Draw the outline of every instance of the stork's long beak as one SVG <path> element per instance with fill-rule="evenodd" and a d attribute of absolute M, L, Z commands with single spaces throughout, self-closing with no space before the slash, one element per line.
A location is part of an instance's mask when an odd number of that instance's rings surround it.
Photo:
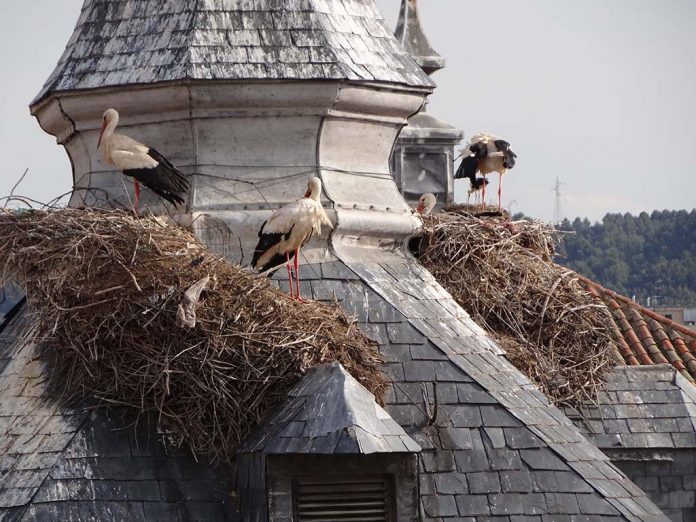
<path fill-rule="evenodd" d="M 304 195 L 304 198 L 307 198 L 311 196 L 311 188 L 308 187 L 308 188 Z"/>
<path fill-rule="evenodd" d="M 421 203 L 417 206 L 416 211 L 421 214 L 424 212 L 425 206 L 423 203 Z"/>
<path fill-rule="evenodd" d="M 98 144 L 98 148 L 100 147 L 103 135 L 104 132 L 107 124 L 104 122 L 101 127 L 100 135 L 99 137 Z"/>

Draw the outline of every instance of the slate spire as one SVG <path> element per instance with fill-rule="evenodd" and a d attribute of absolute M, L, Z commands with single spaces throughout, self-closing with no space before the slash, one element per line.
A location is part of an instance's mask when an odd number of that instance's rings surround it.
<path fill-rule="evenodd" d="M 402 48 L 398 46 L 373 2 L 357 2 L 349 0 L 297 1 L 257 0 L 250 2 L 214 2 L 203 0 L 172 0 L 163 2 L 132 0 L 85 0 L 75 29 L 57 66 L 33 103 L 37 103 L 52 92 L 188 80 L 343 80 L 390 82 L 415 87 L 432 87 L 432 83 Z"/>
<path fill-rule="evenodd" d="M 433 49 L 422 27 L 419 14 L 417 0 L 402 0 L 401 8 L 395 36 L 418 65 L 429 75 L 445 67 L 445 59 Z"/>

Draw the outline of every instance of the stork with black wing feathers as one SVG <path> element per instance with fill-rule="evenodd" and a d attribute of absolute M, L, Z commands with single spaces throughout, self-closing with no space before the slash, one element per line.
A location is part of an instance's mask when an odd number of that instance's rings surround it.
<path fill-rule="evenodd" d="M 303 198 L 282 207 L 276 211 L 263 224 L 258 234 L 259 240 L 254 253 L 251 265 L 262 273 L 285 263 L 287 267 L 291 297 L 301 301 L 300 290 L 300 279 L 298 269 L 300 248 L 307 244 L 314 233 L 321 234 L 322 224 L 334 229 L 320 201 L 322 186 L 319 178 L 315 177 L 309 180 L 307 190 Z M 293 281 L 291 261 L 294 257 L 295 293 L 293 287 Z"/>
<path fill-rule="evenodd" d="M 182 204 L 189 189 L 189 183 L 184 174 L 177 169 L 171 162 L 154 149 L 131 138 L 114 132 L 119 122 L 119 113 L 113 109 L 107 109 L 104 113 L 102 126 L 98 144 L 102 159 L 106 163 L 118 167 L 125 175 L 133 178 L 135 191 L 135 212 L 137 216 L 140 196 L 140 182 L 161 197 L 174 205 Z"/>
<path fill-rule="evenodd" d="M 516 155 L 511 148 L 510 143 L 489 133 L 480 133 L 473 136 L 470 142 L 459 156 L 463 158 L 459 167 L 455 174 L 454 179 L 469 178 L 472 188 L 478 184 L 476 173 L 480 172 L 483 176 L 483 182 L 481 187 L 483 205 L 485 209 L 485 193 L 487 184 L 486 175 L 492 172 L 499 172 L 499 187 L 498 191 L 499 201 L 499 211 L 501 210 L 502 178 L 507 171 L 515 166 Z"/>

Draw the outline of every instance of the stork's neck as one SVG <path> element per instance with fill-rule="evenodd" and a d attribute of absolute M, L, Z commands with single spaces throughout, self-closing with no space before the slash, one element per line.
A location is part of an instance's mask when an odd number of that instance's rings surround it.
<path fill-rule="evenodd" d="M 320 201 L 321 191 L 321 185 L 316 178 L 310 181 L 310 192 L 308 198 L 318 202 Z"/>
<path fill-rule="evenodd" d="M 102 159 L 106 163 L 113 164 L 112 155 L 112 139 L 115 129 L 118 124 L 118 117 L 113 117 L 106 125 L 101 133 L 100 142 L 99 147 Z"/>
<path fill-rule="evenodd" d="M 102 136 L 102 145 L 109 142 L 109 138 L 113 136 L 115 130 L 118 124 L 118 118 L 115 117 L 109 121 L 103 131 Z"/>

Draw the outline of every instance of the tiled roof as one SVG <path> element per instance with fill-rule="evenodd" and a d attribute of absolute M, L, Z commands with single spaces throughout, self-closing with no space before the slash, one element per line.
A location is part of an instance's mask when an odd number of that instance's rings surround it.
<path fill-rule="evenodd" d="M 693 383 L 696 379 L 696 332 L 636 303 L 630 299 L 579 275 L 580 280 L 594 297 L 600 300 L 609 308 L 612 318 L 612 328 L 619 346 L 619 350 L 627 365 L 635 366 L 640 365 L 671 364 L 689 381 Z"/>
<path fill-rule="evenodd" d="M 126 520 L 136 522 L 166 520 L 174 522 L 236 520 L 229 498 L 231 470 L 221 465 L 216 469 L 198 462 L 184 452 L 171 456 L 154 435 L 158 427 L 143 416 L 137 422 L 98 410 L 64 405 L 60 399 L 60 391 L 51 387 L 51 360 L 36 343 L 27 308 L 24 304 L 5 325 L 0 325 L 0 522 L 49 521 Z"/>
<path fill-rule="evenodd" d="M 554 407 L 532 383 L 506 360 L 502 351 L 418 262 L 396 251 L 349 246 L 334 244 L 341 261 L 300 266 L 304 294 L 325 301 L 337 300 L 348 313 L 355 316 L 361 328 L 376 341 L 385 360 L 384 371 L 392 381 L 392 389 L 387 395 L 385 409 L 423 449 L 419 454 L 420 500 L 424 520 L 463 520 L 483 518 L 534 520 L 544 516 L 550 520 L 573 520 L 667 520 L 657 507 L 593 445 L 586 440 L 563 413 Z M 287 289 L 284 270 L 274 276 L 275 283 Z"/>
<path fill-rule="evenodd" d="M 287 400 L 274 412 L 244 444 L 240 452 L 252 452 L 261 451 L 267 454 L 334 454 L 361 454 L 403 452 L 419 452 L 420 448 L 375 400 L 373 395 L 357 381 L 337 362 L 314 367 L 289 393 Z"/>
<path fill-rule="evenodd" d="M 504 354 L 419 263 L 399 252 L 341 245 L 339 254 L 344 260 L 300 267 L 304 294 L 323 301 L 337 300 L 347 312 L 354 314 L 361 328 L 377 342 L 393 386 L 387 396 L 385 410 L 422 449 L 418 456 L 422 520 L 459 520 L 478 517 L 529 518 L 562 514 L 569 520 L 667 520 L 653 502 L 584 437 L 562 412 L 551 405 L 539 390 L 505 359 Z M 90 519 L 153 520 L 152 511 L 196 509 L 188 499 L 200 499 L 221 515 L 200 517 L 212 521 L 222 517 L 224 492 L 229 491 L 224 469 L 216 472 L 196 467 L 190 460 L 175 464 L 153 452 L 146 452 L 128 440 L 128 430 L 95 430 L 84 417 L 74 417 L 75 425 L 62 418 L 76 412 L 59 409 L 43 413 L 44 402 L 35 397 L 34 387 L 23 384 L 25 376 L 36 376 L 41 386 L 47 371 L 31 365 L 35 353 L 26 346 L 26 359 L 19 359 L 21 330 L 9 344 L 0 344 L 0 353 L 10 355 L 10 364 L 0 376 L 0 407 L 13 419 L 0 419 L 0 465 L 33 467 L 31 473 L 12 475 L 23 479 L 0 485 L 0 521 L 4 510 L 33 521 L 39 512 L 51 520 Z M 18 437 L 7 450 L 2 437 L 16 427 Z M 45 427 L 43 422 L 52 411 L 58 429 Z M 175 471 L 187 461 L 184 474 L 173 481 Z M 191 517 L 158 517 L 162 519 L 195 520 Z"/>
<path fill-rule="evenodd" d="M 25 300 L 25 293 L 19 286 L 11 282 L 10 282 L 5 285 L 0 287 L 0 331 L 10 320 L 19 309 Z"/>
<path fill-rule="evenodd" d="M 582 418 L 576 422 L 590 439 L 603 450 L 675 448 L 696 448 L 696 388 L 683 377 L 672 365 L 663 365 L 617 367 L 609 374 L 605 388 L 599 393 L 596 406 L 589 406 L 583 410 Z"/>
<path fill-rule="evenodd" d="M 372 0 L 148 0 L 86 0 L 72 36 L 56 68 L 37 97 L 34 104 L 51 92 L 114 86 L 185 80 L 358 80 L 396 83 L 410 86 L 432 88 L 434 84 L 396 40 Z"/>

